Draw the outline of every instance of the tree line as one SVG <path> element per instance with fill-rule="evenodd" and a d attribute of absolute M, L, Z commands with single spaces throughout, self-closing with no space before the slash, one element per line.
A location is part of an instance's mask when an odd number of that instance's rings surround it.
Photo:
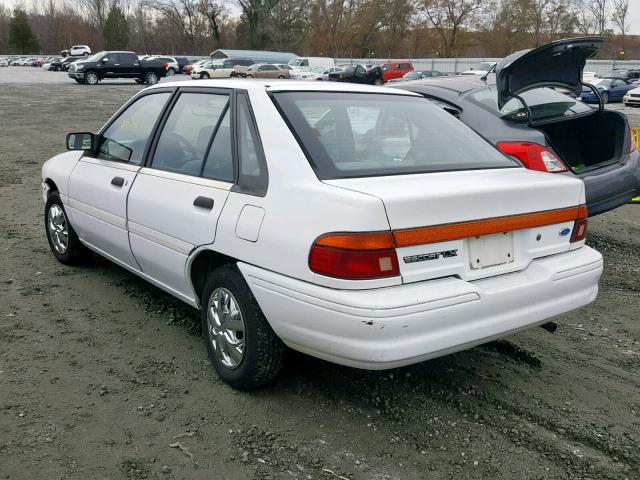
<path fill-rule="evenodd" d="M 11 10 L 0 1 L 0 53 L 56 53 L 75 44 L 88 44 L 95 51 L 106 49 L 130 49 L 140 53 L 205 55 L 218 48 L 233 48 L 290 51 L 303 55 L 316 55 L 340 58 L 499 57 L 520 49 L 534 47 L 555 39 L 577 35 L 601 34 L 607 37 L 606 48 L 600 53 L 603 58 L 621 57 L 640 58 L 640 37 L 628 35 L 630 27 L 628 20 L 629 0 L 231 0 L 133 0 L 30 0 Z"/>

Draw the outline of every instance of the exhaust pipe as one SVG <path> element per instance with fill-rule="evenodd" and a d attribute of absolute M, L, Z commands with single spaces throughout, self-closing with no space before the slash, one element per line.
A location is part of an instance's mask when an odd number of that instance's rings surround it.
<path fill-rule="evenodd" d="M 550 333 L 554 333 L 557 330 L 558 326 L 555 322 L 548 322 L 539 326 Z"/>

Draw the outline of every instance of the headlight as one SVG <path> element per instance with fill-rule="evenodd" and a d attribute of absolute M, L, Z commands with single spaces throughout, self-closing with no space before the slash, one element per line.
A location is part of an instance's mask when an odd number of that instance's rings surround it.
<path fill-rule="evenodd" d="M 75 66 L 76 70 L 80 70 L 84 68 L 84 65 L 77 65 Z"/>

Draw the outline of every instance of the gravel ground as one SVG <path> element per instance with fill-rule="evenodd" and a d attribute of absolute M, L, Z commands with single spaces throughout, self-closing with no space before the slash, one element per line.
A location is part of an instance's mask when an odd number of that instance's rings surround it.
<path fill-rule="evenodd" d="M 44 234 L 39 170 L 43 161 L 64 149 L 64 135 L 71 130 L 96 130 L 114 110 L 141 88 L 130 82 L 115 82 L 92 87 L 79 86 L 63 75 L 18 67 L 0 71 L 0 478 L 17 479 L 362 479 L 640 479 L 640 403 L 639 284 L 640 207 L 630 205 L 593 219 L 589 243 L 603 252 L 606 265 L 597 302 L 559 319 L 560 329 L 552 335 L 539 328 L 498 342 L 406 368 L 383 372 L 367 372 L 341 367 L 292 352 L 281 378 L 270 388 L 243 394 L 226 387 L 210 369 L 197 327 L 198 313 L 129 273 L 97 257 L 87 268 L 64 267 L 51 256 Z M 7 82 L 24 73 L 29 84 Z"/>

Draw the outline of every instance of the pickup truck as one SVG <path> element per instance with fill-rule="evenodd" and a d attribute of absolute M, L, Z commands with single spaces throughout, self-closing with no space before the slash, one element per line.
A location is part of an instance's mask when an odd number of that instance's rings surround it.
<path fill-rule="evenodd" d="M 68 76 L 81 84 L 96 85 L 101 79 L 124 78 L 134 79 L 137 83 L 156 84 L 161 78 L 166 76 L 166 68 L 162 63 L 153 59 L 140 59 L 134 52 L 126 51 L 102 51 L 82 61 L 77 61 L 69 66 Z"/>

